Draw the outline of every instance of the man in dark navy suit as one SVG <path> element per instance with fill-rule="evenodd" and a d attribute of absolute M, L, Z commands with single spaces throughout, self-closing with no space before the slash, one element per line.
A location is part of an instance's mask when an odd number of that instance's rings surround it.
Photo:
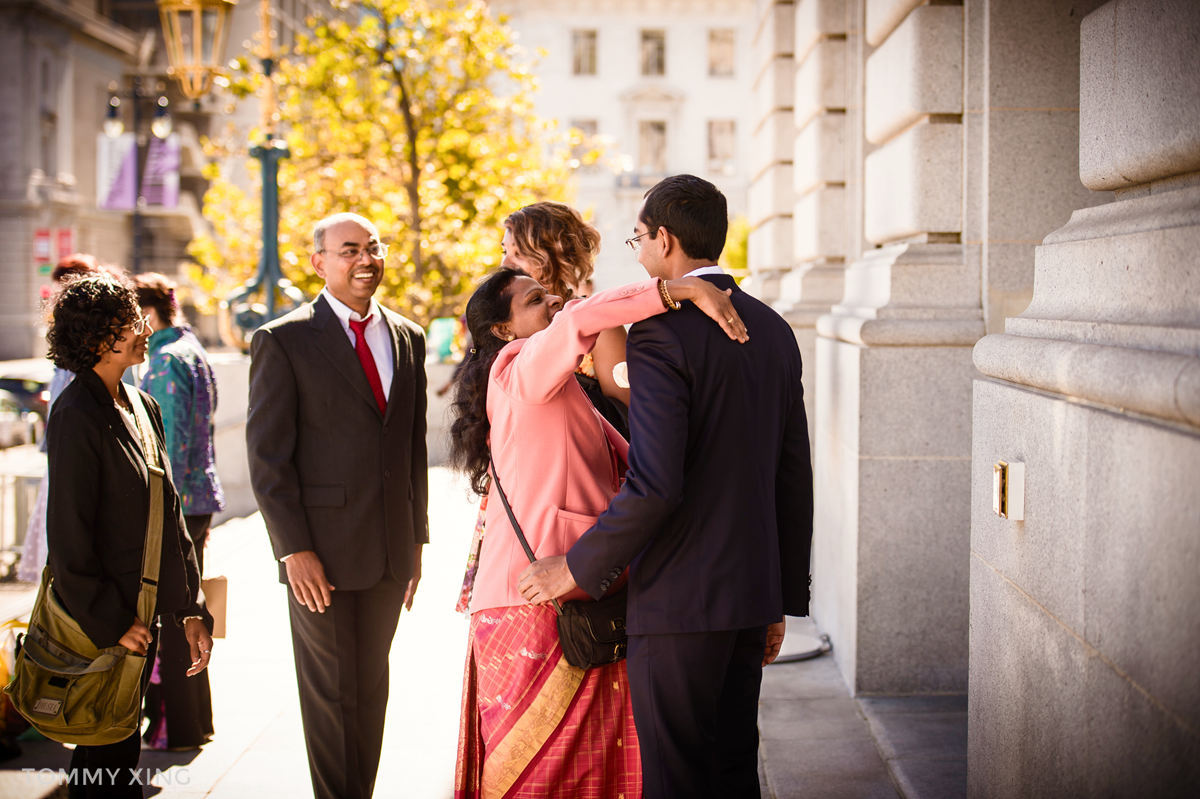
<path fill-rule="evenodd" d="M 808 615 L 812 498 L 812 476 L 798 347 L 790 327 L 776 312 L 742 291 L 717 264 L 728 226 L 725 197 L 709 182 L 686 174 L 665 179 L 646 193 L 629 243 L 649 274 L 666 280 L 694 274 L 732 291 L 732 302 L 749 329 L 749 343 L 732 342 L 693 305 L 637 323 L 629 332 L 627 358 L 632 397 L 630 466 L 623 488 L 594 526 L 564 556 L 537 561 L 521 576 L 520 591 L 529 602 L 542 603 L 578 587 L 599 598 L 628 566 L 628 668 L 647 799 L 757 797 L 757 708 L 762 666 L 776 658 L 784 635 L 783 615 Z"/>

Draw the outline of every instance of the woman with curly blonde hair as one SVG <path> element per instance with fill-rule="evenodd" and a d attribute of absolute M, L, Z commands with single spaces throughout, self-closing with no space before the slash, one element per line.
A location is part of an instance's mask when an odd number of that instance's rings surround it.
<path fill-rule="evenodd" d="M 562 203 L 539 202 L 521 208 L 507 218 L 502 243 L 504 258 L 502 265 L 523 270 L 540 282 L 550 294 L 561 297 L 565 302 L 578 297 L 592 277 L 596 257 L 600 249 L 600 233 L 574 209 Z M 628 421 L 629 387 L 614 373 L 625 360 L 626 333 L 624 327 L 614 327 L 600 334 L 591 352 L 585 355 L 576 371 L 576 378 L 597 409 L 628 440 Z"/>

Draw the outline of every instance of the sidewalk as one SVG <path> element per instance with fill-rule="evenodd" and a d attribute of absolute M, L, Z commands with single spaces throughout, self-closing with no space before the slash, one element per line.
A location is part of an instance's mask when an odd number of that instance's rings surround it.
<path fill-rule="evenodd" d="M 208 575 L 225 574 L 229 579 L 228 637 L 215 643 L 211 674 L 216 736 L 198 753 L 142 753 L 141 772 L 158 773 L 146 795 L 184 799 L 246 799 L 311 796 L 291 653 L 284 587 L 279 586 L 261 516 L 227 522 L 213 531 L 207 557 Z M 760 717 L 763 796 L 778 799 L 904 797 L 908 799 L 954 799 L 965 796 L 966 712 L 962 698 L 851 699 L 829 654 L 814 660 L 768 667 L 764 676 Z M 423 578 L 412 613 L 402 615 L 391 654 L 391 691 L 376 796 L 409 799 L 444 799 L 451 797 L 467 619 L 453 612 L 476 508 L 461 479 L 437 466 L 430 471 L 431 545 L 425 549 Z M 0 799 L 52 796 L 56 789 L 55 770 L 66 767 L 71 753 L 54 742 L 22 742 L 23 755 L 0 764 Z M 813 629 L 807 620 L 792 620 L 785 652 L 810 648 Z"/>

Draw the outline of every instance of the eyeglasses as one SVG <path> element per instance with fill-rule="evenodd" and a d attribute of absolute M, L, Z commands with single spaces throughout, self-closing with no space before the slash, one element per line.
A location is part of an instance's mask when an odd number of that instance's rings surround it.
<path fill-rule="evenodd" d="M 635 253 L 639 251 L 641 246 L 639 239 L 646 236 L 650 236 L 653 237 L 653 231 L 647 231 L 643 233 L 625 240 L 625 242 Z"/>
<path fill-rule="evenodd" d="M 371 258 L 381 259 L 386 258 L 388 251 L 388 245 L 381 242 L 370 242 L 364 250 L 356 247 L 348 247 L 341 250 L 337 251 L 336 255 L 343 260 L 351 262 L 358 262 L 364 253 Z M 328 252 L 323 249 L 318 252 Z"/>
<path fill-rule="evenodd" d="M 150 320 L 145 316 L 140 315 L 131 325 L 131 330 L 135 336 L 140 336 L 147 332 L 148 329 L 151 329 Z"/>

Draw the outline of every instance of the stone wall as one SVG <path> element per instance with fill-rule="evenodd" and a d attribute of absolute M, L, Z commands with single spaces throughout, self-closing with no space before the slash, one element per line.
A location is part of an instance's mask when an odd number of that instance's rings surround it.
<path fill-rule="evenodd" d="M 1072 211 L 1102 201 L 1078 181 L 1079 24 L 1099 0 L 922 2 L 918 0 L 759 0 L 757 19 L 756 191 L 752 191 L 754 290 L 787 316 L 795 330 L 805 364 L 817 486 L 813 618 L 831 636 L 841 671 L 855 693 L 965 691 L 967 682 L 973 346 L 985 333 L 1003 331 L 1005 318 L 1023 310 L 1032 296 L 1034 248 L 1048 233 L 1066 222 Z M 790 173 L 790 192 L 780 187 Z"/>
<path fill-rule="evenodd" d="M 1079 178 L 1106 203 L 1079 210 L 1036 249 L 1034 297 L 1026 310 L 976 346 L 973 360 L 984 377 L 975 381 L 973 413 L 969 771 L 971 797 L 1082 796 L 1193 796 L 1200 781 L 1200 686 L 1194 664 L 1200 641 L 1200 496 L 1194 486 L 1200 463 L 1200 241 L 1200 80 L 1195 65 L 1200 46 L 1200 5 L 1186 0 L 1119 0 L 1097 9 L 1082 22 L 1080 55 Z M 1024 519 L 1002 519 L 992 511 L 991 465 L 998 460 L 1025 463 Z"/>

